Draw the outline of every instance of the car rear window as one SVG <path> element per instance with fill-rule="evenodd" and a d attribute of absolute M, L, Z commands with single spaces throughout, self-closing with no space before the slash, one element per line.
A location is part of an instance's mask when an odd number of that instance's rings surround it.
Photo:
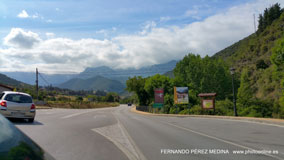
<path fill-rule="evenodd" d="M 18 94 L 8 94 L 7 96 L 6 94 L 5 100 L 7 101 L 19 103 L 32 103 L 32 98 L 29 96 Z"/>

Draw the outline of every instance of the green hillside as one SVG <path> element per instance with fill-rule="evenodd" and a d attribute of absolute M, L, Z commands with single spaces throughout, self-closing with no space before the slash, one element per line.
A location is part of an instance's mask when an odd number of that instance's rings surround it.
<path fill-rule="evenodd" d="M 276 19 L 262 31 L 253 34 L 217 53 L 212 57 L 217 58 L 221 58 L 229 62 L 232 66 L 236 68 L 238 73 L 241 74 L 245 67 L 248 70 L 249 74 L 250 87 L 253 93 L 253 96 L 260 99 L 269 99 L 274 100 L 278 99 L 281 94 L 280 82 L 279 78 L 275 75 L 273 75 L 275 68 L 271 61 L 272 50 L 276 45 L 279 40 L 284 37 L 284 13 L 282 13 L 280 17 Z"/>
<path fill-rule="evenodd" d="M 0 83 L 11 87 L 18 88 L 26 88 L 31 86 L 29 85 L 24 83 L 11 78 L 3 74 L 0 74 Z"/>
<path fill-rule="evenodd" d="M 113 80 L 108 79 L 101 76 L 95 76 L 95 77 L 87 79 L 83 79 L 75 78 L 68 81 L 58 86 L 61 88 L 65 88 L 75 90 L 103 90 L 115 92 L 121 92 L 124 90 L 125 86 L 121 83 L 119 81 Z"/>
<path fill-rule="evenodd" d="M 259 17 L 259 24 L 257 32 L 230 46 L 214 55 L 213 58 L 220 58 L 225 60 L 232 66 L 236 68 L 239 76 L 240 84 L 240 88 L 238 88 L 238 99 L 239 103 L 245 106 L 249 106 L 252 108 L 262 104 L 251 104 L 250 101 L 261 101 L 269 105 L 273 112 L 273 117 L 284 117 L 284 41 L 284 10 L 279 7 L 279 3 L 267 8 Z M 277 16 L 278 13 L 281 16 Z"/>

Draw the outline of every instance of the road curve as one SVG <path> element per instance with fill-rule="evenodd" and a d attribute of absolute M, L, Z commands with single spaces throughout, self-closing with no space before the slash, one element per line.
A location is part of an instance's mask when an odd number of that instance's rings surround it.
<path fill-rule="evenodd" d="M 54 109 L 38 110 L 34 124 L 24 122 L 14 121 L 13 123 L 58 160 L 92 160 L 97 159 L 101 160 L 126 159 L 156 160 L 179 159 L 214 159 L 218 160 L 223 159 L 255 159 L 259 160 L 274 159 L 284 159 L 284 126 L 263 124 L 254 122 L 213 118 L 183 117 L 171 117 L 142 115 L 130 112 L 130 108 L 126 105 L 122 105 L 114 108 L 92 109 L 81 110 L 73 109 Z"/>

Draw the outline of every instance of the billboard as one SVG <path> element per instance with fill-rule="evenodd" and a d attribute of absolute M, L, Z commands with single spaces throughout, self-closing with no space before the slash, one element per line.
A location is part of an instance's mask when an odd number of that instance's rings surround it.
<path fill-rule="evenodd" d="M 188 99 L 188 87 L 174 87 L 174 103 L 177 104 L 188 104 L 189 100 Z"/>
<path fill-rule="evenodd" d="M 164 92 L 163 88 L 158 88 L 154 90 L 154 94 L 155 98 L 153 107 L 156 108 L 161 108 L 163 106 L 164 100 Z"/>
<path fill-rule="evenodd" d="M 203 99 L 202 102 L 202 108 L 205 109 L 214 109 L 214 100 L 212 99 Z"/>

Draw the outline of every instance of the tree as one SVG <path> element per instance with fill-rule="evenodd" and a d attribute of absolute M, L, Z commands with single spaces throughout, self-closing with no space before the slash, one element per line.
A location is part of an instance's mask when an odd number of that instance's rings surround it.
<path fill-rule="evenodd" d="M 109 102 L 114 102 L 114 96 L 113 95 L 108 93 L 105 98 L 106 101 Z"/>
<path fill-rule="evenodd" d="M 119 102 L 120 98 L 118 94 L 114 92 L 110 92 L 106 94 L 108 95 L 105 96 L 105 100 L 108 102 Z"/>
<path fill-rule="evenodd" d="M 262 14 L 259 15 L 258 26 L 258 33 L 261 33 L 264 29 L 265 28 L 264 23 L 264 19 L 262 15 Z"/>
<path fill-rule="evenodd" d="M 132 78 L 129 78 L 126 82 L 126 90 L 130 92 L 133 92 L 138 95 L 137 96 L 139 101 L 139 105 L 148 105 L 150 103 L 149 96 L 147 92 L 144 88 L 145 84 L 147 78 L 143 78 L 140 76 L 136 77 L 136 76 Z"/>
<path fill-rule="evenodd" d="M 264 23 L 263 21 L 264 25 L 264 29 L 265 28 L 269 25 L 269 20 L 270 22 L 269 17 L 269 12 L 267 7 L 264 11 L 263 18 L 264 16 Z"/>
<path fill-rule="evenodd" d="M 164 90 L 164 94 L 173 94 L 173 86 L 170 78 L 166 76 L 157 74 L 153 76 L 148 78 L 145 83 L 144 90 L 148 93 L 151 103 L 154 99 L 154 90 L 157 88 L 163 88 Z"/>
<path fill-rule="evenodd" d="M 251 86 L 252 86 L 250 78 L 250 73 L 248 69 L 246 68 L 244 69 L 243 70 L 241 76 L 241 83 L 239 88 L 238 91 L 237 98 L 238 96 L 238 101 L 243 104 L 247 104 L 249 100 L 253 97 L 253 92 Z"/>
<path fill-rule="evenodd" d="M 258 23 L 259 21 L 258 29 L 258 33 L 260 33 L 267 27 L 273 23 L 273 21 L 279 18 L 283 12 L 283 8 L 282 10 L 279 3 L 277 3 L 273 5 L 269 8 L 266 8 L 264 11 L 263 15 L 261 14 L 260 13 L 259 18 Z"/>
<path fill-rule="evenodd" d="M 213 59 L 207 56 L 203 59 L 198 55 L 188 54 L 190 55 L 185 56 L 183 60 L 177 63 L 176 67 L 174 71 L 175 76 L 174 85 L 182 86 L 186 86 L 190 89 L 198 93 L 213 92 L 217 92 L 218 96 L 217 99 L 224 99 L 231 94 L 231 77 L 229 72 L 229 68 L 223 60 L 219 59 Z"/>

